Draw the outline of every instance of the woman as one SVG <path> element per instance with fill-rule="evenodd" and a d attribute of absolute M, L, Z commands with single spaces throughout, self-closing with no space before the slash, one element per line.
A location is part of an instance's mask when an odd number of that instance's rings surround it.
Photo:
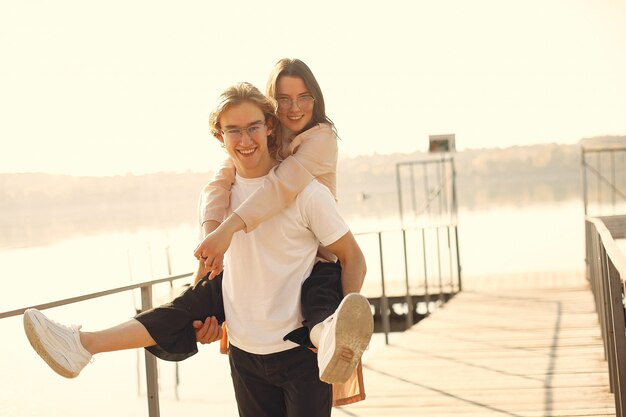
<path fill-rule="evenodd" d="M 235 170 L 231 160 L 227 160 L 204 190 L 202 210 L 203 221 L 202 226 L 207 236 L 194 253 L 199 260 L 204 260 L 207 267 L 212 267 L 213 276 L 221 271 L 223 256 L 234 233 L 239 230 L 251 231 L 292 202 L 297 194 L 314 178 L 326 186 L 336 196 L 337 139 L 334 125 L 325 112 L 325 103 L 321 89 L 309 67 L 301 60 L 284 58 L 277 62 L 268 80 L 266 95 L 275 99 L 277 103 L 277 115 L 282 127 L 275 132 L 283 144 L 280 154 L 284 160 L 261 188 L 221 224 L 228 203 L 230 186 L 234 180 Z M 344 293 L 354 292 L 351 283 L 343 283 L 351 288 L 344 288 Z"/>

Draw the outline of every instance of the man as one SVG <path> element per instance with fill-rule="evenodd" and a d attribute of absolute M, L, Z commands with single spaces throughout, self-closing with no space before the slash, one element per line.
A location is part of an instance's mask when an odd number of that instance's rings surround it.
<path fill-rule="evenodd" d="M 301 288 L 313 268 L 326 266 L 314 264 L 320 242 L 338 257 L 344 277 L 361 284 L 365 274 L 365 261 L 356 241 L 338 212 L 335 201 L 329 190 L 314 180 L 290 206 L 249 233 L 237 232 L 225 257 L 226 264 L 222 284 L 225 314 L 228 324 L 231 370 L 240 415 L 244 417 L 272 416 L 329 416 L 331 407 L 331 387 L 319 380 L 317 359 L 313 351 L 283 338 L 286 334 L 300 326 L 303 319 L 300 300 Z M 273 127 L 259 104 L 255 88 L 243 82 L 223 93 L 221 104 L 212 115 L 212 129 L 235 164 L 237 175 L 231 191 L 231 208 L 237 207 L 264 182 L 264 178 L 277 163 L 270 153 L 277 147 L 268 137 Z M 360 357 L 372 331 L 371 314 L 367 300 L 356 294 L 349 294 L 339 307 L 349 319 L 341 321 L 336 313 L 322 324 L 318 344 L 328 347 L 320 350 L 320 366 L 335 358 L 338 366 L 350 366 L 350 360 Z M 360 344 L 337 349 L 335 345 L 347 342 L 340 337 L 350 334 L 346 339 L 355 339 L 352 327 L 363 334 Z M 206 272 L 200 262 L 200 276 Z"/>

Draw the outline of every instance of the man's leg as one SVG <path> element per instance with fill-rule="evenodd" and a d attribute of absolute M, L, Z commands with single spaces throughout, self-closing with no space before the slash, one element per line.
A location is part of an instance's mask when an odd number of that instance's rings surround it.
<path fill-rule="evenodd" d="M 283 389 L 268 380 L 267 369 L 267 358 L 280 354 L 264 355 L 257 355 L 248 353 L 230 344 L 229 351 L 229 358 L 235 395 L 240 417 L 287 417 L 285 406 L 285 397 Z"/>
<path fill-rule="evenodd" d="M 320 382 L 316 356 L 310 349 L 300 347 L 287 352 L 289 357 L 283 360 L 284 369 L 282 374 L 284 379 L 280 385 L 284 389 L 285 395 L 286 417 L 330 417 L 332 406 L 332 386 L 321 381 Z"/>

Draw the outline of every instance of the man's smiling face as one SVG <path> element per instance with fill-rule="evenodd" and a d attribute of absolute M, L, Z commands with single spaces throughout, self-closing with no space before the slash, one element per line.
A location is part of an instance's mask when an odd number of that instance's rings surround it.
<path fill-rule="evenodd" d="M 267 137 L 268 130 L 263 112 L 258 106 L 250 102 L 243 103 L 230 107 L 221 114 L 220 118 L 221 134 L 217 137 L 223 144 L 234 163 L 238 174 L 245 178 L 255 178 L 266 175 L 272 164 L 272 160 L 269 154 Z"/>

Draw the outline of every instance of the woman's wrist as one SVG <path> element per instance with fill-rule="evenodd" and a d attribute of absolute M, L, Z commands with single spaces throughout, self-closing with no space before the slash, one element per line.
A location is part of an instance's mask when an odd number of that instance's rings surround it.
<path fill-rule="evenodd" d="M 213 220 L 208 220 L 202 223 L 203 236 L 206 237 L 220 226 L 220 222 Z"/>
<path fill-rule="evenodd" d="M 237 231 L 244 230 L 246 226 L 244 221 L 242 220 L 240 216 L 233 212 L 218 228 L 222 231 L 229 233 L 232 237 Z"/>

